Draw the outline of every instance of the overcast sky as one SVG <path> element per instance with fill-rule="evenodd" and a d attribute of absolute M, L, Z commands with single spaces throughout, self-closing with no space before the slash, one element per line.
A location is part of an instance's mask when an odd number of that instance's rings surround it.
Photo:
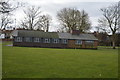
<path fill-rule="evenodd" d="M 102 15 L 101 11 L 100 13 L 100 8 L 106 7 L 114 3 L 120 1 L 118 0 L 18 0 L 19 2 L 23 2 L 30 5 L 34 5 L 39 6 L 41 7 L 41 11 L 44 13 L 46 13 L 52 16 L 52 23 L 50 27 L 50 31 L 55 31 L 57 29 L 59 22 L 58 24 L 56 16 L 57 12 L 58 11 L 62 9 L 67 7 L 68 9 L 68 7 L 72 8 L 76 8 L 81 11 L 82 10 L 84 9 L 89 15 L 90 19 L 91 22 L 93 27 L 98 25 L 98 17 L 99 19 Z M 17 22 L 19 22 L 21 18 L 22 20 L 23 16 L 23 11 L 22 13 L 23 8 L 18 10 L 15 12 L 15 17 L 17 17 Z"/>

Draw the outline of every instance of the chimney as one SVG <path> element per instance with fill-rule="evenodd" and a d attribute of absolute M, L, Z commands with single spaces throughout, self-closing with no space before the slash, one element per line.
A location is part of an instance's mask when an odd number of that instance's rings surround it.
<path fill-rule="evenodd" d="M 79 35 L 80 33 L 80 31 L 78 30 L 72 30 L 69 32 L 73 35 Z"/>

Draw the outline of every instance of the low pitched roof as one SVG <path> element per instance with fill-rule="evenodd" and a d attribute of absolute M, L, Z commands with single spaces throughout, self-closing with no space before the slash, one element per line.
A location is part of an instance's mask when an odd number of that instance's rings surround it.
<path fill-rule="evenodd" d="M 58 33 L 59 37 L 59 38 L 70 39 L 74 39 L 87 40 L 99 40 L 92 34 L 88 34 L 82 33 L 78 35 L 73 35 L 69 33 Z"/>
<path fill-rule="evenodd" d="M 99 40 L 92 34 L 88 34 L 82 33 L 79 35 L 73 35 L 70 33 L 65 33 L 51 32 L 46 32 L 40 31 L 26 30 L 16 30 L 14 31 L 13 32 L 13 36 L 17 36 L 26 37 L 36 37 L 49 38 L 55 38 L 68 39 L 74 39 L 87 40 Z"/>
<path fill-rule="evenodd" d="M 58 32 L 45 32 L 41 31 L 27 30 L 17 30 L 13 32 L 13 36 L 18 36 L 25 37 L 37 37 L 50 38 L 59 38 L 58 34 L 56 33 Z M 16 35 L 16 34 L 17 34 L 18 35 Z"/>

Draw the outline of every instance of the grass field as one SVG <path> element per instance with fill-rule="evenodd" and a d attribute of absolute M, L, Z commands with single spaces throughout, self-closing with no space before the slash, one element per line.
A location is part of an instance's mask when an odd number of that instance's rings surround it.
<path fill-rule="evenodd" d="M 3 78 L 117 78 L 118 76 L 118 53 L 117 49 L 113 50 L 114 49 L 105 49 L 103 48 L 96 50 L 76 49 L 57 49 L 43 48 L 39 48 L 21 47 L 16 47 L 4 46 L 8 44 L 4 43 L 3 46 L 3 62 Z"/>

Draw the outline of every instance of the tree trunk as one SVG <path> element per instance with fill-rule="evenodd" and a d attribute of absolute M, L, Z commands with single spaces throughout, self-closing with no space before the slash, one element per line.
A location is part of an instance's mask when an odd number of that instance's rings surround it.
<path fill-rule="evenodd" d="M 114 50 L 115 48 L 115 43 L 116 39 L 115 32 L 113 30 L 112 37 L 112 44 Z"/>
<path fill-rule="evenodd" d="M 112 42 L 113 46 L 113 49 L 115 49 L 115 41 Z"/>
<path fill-rule="evenodd" d="M 46 32 L 50 31 L 49 30 L 49 21 L 47 21 L 47 28 Z"/>

